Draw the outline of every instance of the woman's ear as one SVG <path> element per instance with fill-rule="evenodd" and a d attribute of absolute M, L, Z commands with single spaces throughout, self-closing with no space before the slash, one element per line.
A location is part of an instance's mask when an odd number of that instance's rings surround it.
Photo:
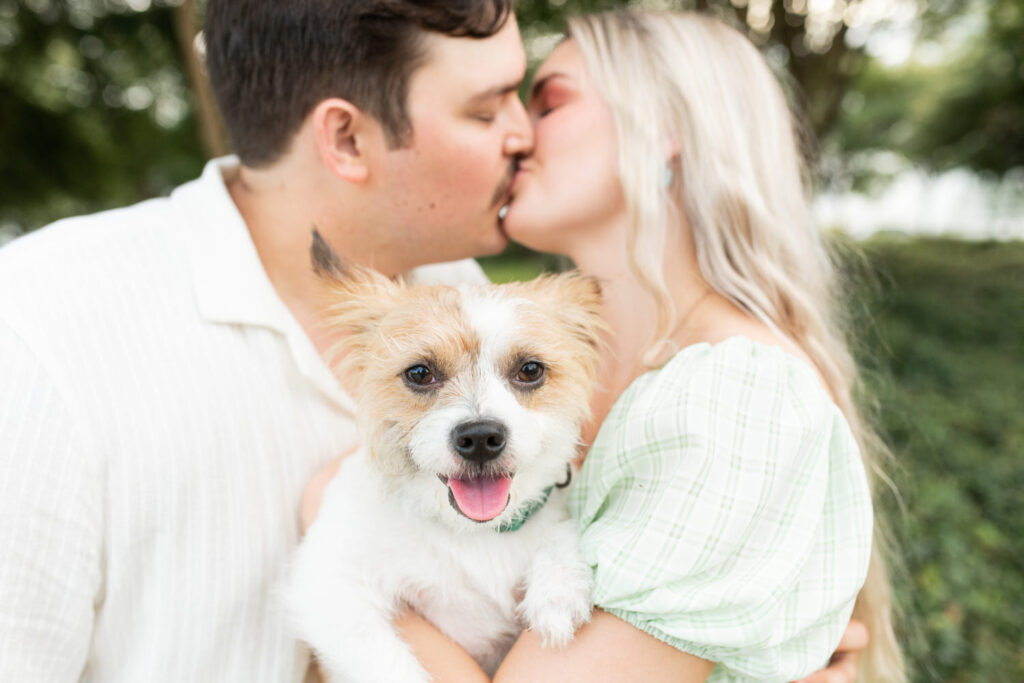
<path fill-rule="evenodd" d="M 357 183 L 364 182 L 369 174 L 370 156 L 375 138 L 379 136 L 379 126 L 375 120 L 349 101 L 339 98 L 330 98 L 319 103 L 312 112 L 311 119 L 318 152 L 327 167 L 340 178 Z"/>

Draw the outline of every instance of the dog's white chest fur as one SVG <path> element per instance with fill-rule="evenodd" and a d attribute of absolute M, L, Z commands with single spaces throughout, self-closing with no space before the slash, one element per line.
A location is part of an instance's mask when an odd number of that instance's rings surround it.
<path fill-rule="evenodd" d="M 430 680 L 390 624 L 398 610 L 410 608 L 421 614 L 469 652 L 488 673 L 492 673 L 523 627 L 533 627 L 554 644 L 565 644 L 590 611 L 590 571 L 578 555 L 575 526 L 566 516 L 563 491 L 558 491 L 516 532 L 499 533 L 495 530 L 459 531 L 420 516 L 416 507 L 395 499 L 385 479 L 368 464 L 365 452 L 347 459 L 325 492 L 320 515 L 300 547 L 288 589 L 288 600 L 298 634 L 315 649 L 322 668 L 332 681 L 419 681 Z"/>

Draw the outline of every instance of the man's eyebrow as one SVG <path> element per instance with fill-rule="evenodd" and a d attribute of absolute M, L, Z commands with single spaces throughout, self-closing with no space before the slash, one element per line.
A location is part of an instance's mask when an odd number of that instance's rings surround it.
<path fill-rule="evenodd" d="M 514 83 L 496 86 L 475 94 L 470 97 L 470 102 L 475 103 L 504 96 L 510 93 L 517 92 L 521 83 L 521 80 Z"/>
<path fill-rule="evenodd" d="M 546 84 L 548 82 L 554 78 L 559 77 L 564 77 L 565 74 L 558 72 L 552 72 L 540 79 L 535 81 L 531 87 L 529 99 L 531 100 L 536 97 Z"/>

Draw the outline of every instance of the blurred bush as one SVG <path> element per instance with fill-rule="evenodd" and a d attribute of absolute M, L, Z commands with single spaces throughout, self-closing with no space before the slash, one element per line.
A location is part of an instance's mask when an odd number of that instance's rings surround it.
<path fill-rule="evenodd" d="M 909 620 L 904 643 L 916 681 L 1024 681 L 1024 515 L 1021 504 L 1024 480 L 1024 242 L 975 242 L 881 234 L 863 245 L 877 284 L 861 291 L 875 327 L 861 359 L 881 408 L 879 417 L 893 449 L 897 467 L 892 473 L 907 514 L 901 513 L 893 497 L 883 498 L 907 571 L 894 579 Z"/>

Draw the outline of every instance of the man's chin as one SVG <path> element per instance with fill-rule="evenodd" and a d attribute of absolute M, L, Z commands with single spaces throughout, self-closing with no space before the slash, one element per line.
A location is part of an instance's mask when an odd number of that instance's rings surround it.
<path fill-rule="evenodd" d="M 508 245 L 509 240 L 502 227 L 499 222 L 493 238 L 488 245 L 484 245 L 479 255 L 482 256 L 490 256 L 502 253 Z"/>
<path fill-rule="evenodd" d="M 473 257 L 497 255 L 504 251 L 509 242 L 500 219 L 495 217 L 490 225 L 486 226 L 481 225 L 479 231 L 473 237 L 472 242 L 467 240 L 466 246 L 471 246 L 473 254 L 468 254 Z"/>
<path fill-rule="evenodd" d="M 420 250 L 413 255 L 416 261 L 416 265 L 425 265 L 431 263 L 448 262 L 484 256 L 492 256 L 502 253 L 510 242 L 500 223 L 495 217 L 493 224 L 487 225 L 476 225 L 474 232 L 463 232 L 461 238 L 455 238 L 453 234 L 446 242 L 436 242 L 428 247 Z"/>
<path fill-rule="evenodd" d="M 492 229 L 486 236 L 478 236 L 474 239 L 468 238 L 459 244 L 451 244 L 451 249 L 439 249 L 420 253 L 412 267 L 437 263 L 458 261 L 463 259 L 497 255 L 503 252 L 507 246 L 509 241 L 501 229 Z"/>

